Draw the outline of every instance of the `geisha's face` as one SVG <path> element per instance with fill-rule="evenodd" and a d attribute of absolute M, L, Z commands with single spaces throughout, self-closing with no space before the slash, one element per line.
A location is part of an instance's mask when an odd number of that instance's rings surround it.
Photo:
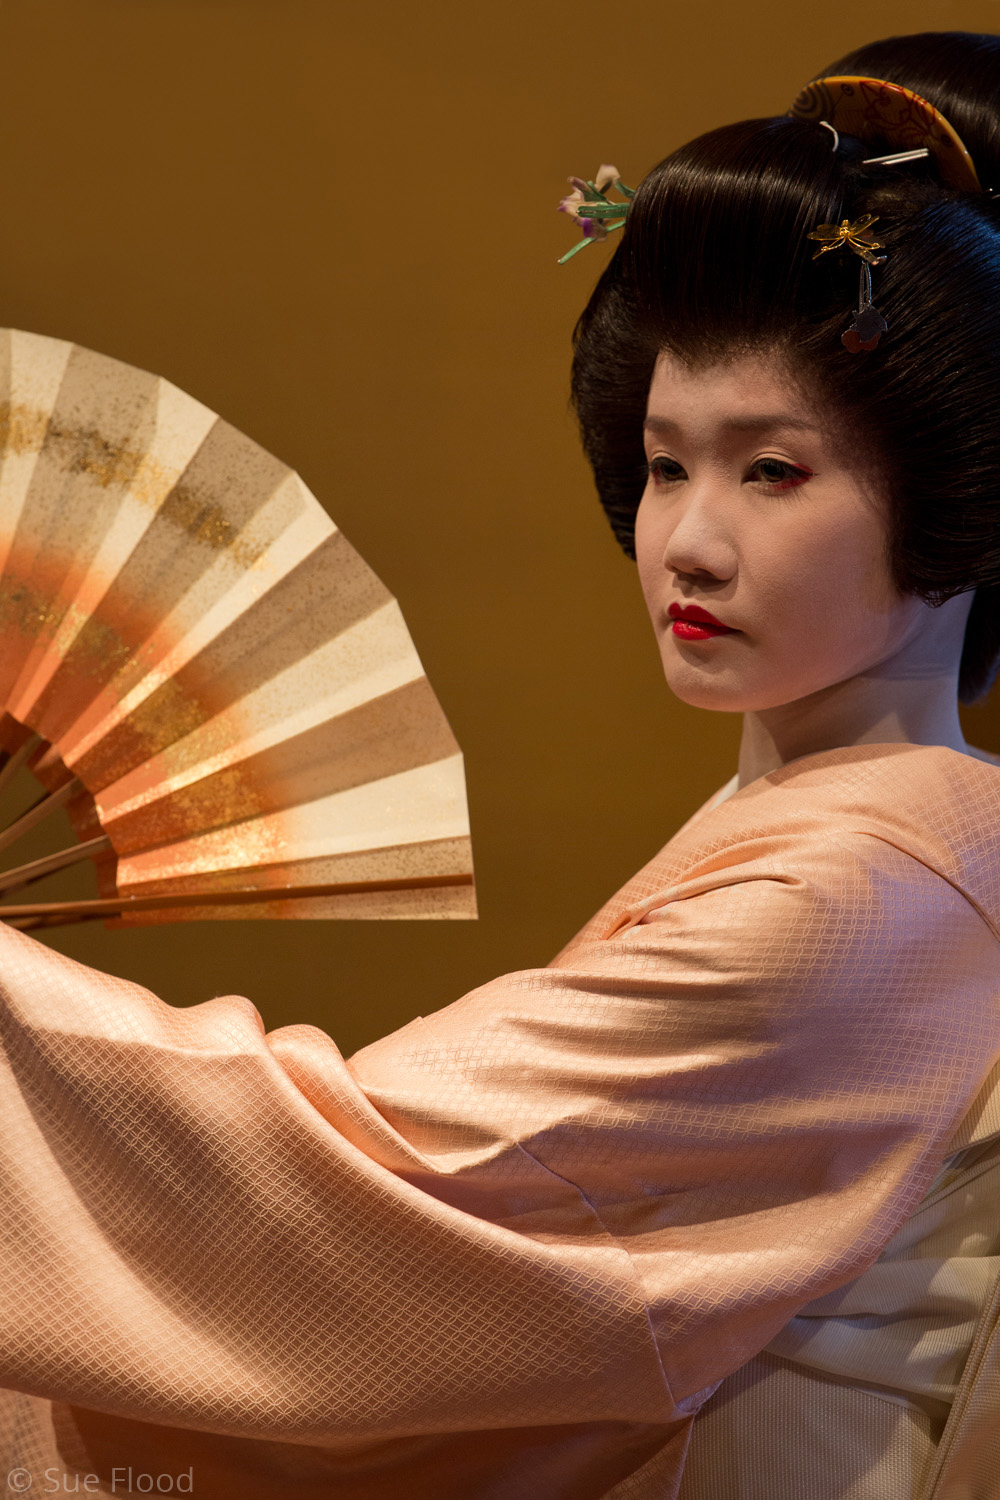
<path fill-rule="evenodd" d="M 870 463 L 851 446 L 849 435 L 835 431 L 781 363 L 751 356 L 704 368 L 690 368 L 668 353 L 658 359 L 649 394 L 645 438 L 650 474 L 636 520 L 637 567 L 670 688 L 685 702 L 705 708 L 757 712 L 787 705 L 854 678 L 941 671 L 941 652 L 958 652 L 970 595 L 937 609 L 896 589 L 887 561 L 887 524 Z M 958 632 L 945 630 L 945 617 L 952 617 Z M 698 610 L 726 629 L 696 618 Z"/>

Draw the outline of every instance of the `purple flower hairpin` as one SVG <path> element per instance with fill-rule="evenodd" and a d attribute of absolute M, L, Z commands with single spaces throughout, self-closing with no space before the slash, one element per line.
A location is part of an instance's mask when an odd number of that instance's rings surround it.
<path fill-rule="evenodd" d="M 584 237 L 559 259 L 558 263 L 564 263 L 590 243 L 607 238 L 608 233 L 623 226 L 635 191 L 622 182 L 615 166 L 602 163 L 594 180 L 584 180 L 574 176 L 568 179 L 574 191 L 559 202 L 558 210 L 567 213 L 579 222 Z M 609 188 L 613 188 L 624 197 L 625 202 L 615 202 L 606 195 Z"/>

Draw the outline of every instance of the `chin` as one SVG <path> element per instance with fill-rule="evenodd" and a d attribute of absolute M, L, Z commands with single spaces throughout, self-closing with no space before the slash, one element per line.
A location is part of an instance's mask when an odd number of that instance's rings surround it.
<path fill-rule="evenodd" d="M 693 687 L 688 684 L 681 685 L 673 683 L 668 678 L 668 686 L 674 697 L 692 707 L 717 712 L 742 713 L 751 710 L 755 705 L 748 703 L 739 693 L 727 692 L 720 689 L 714 690 L 708 685 Z"/>
<path fill-rule="evenodd" d="M 665 665 L 665 674 L 667 686 L 676 698 L 693 707 L 723 712 L 743 712 L 754 705 L 748 701 L 746 686 L 733 681 L 731 674 L 714 674 L 683 666 L 679 668 L 675 662 Z"/>
<path fill-rule="evenodd" d="M 693 707 L 714 711 L 736 713 L 761 712 L 800 700 L 831 685 L 827 679 L 806 682 L 788 677 L 778 681 L 755 680 L 721 663 L 698 665 L 682 659 L 671 643 L 664 655 L 663 667 L 667 685 L 676 698 Z"/>

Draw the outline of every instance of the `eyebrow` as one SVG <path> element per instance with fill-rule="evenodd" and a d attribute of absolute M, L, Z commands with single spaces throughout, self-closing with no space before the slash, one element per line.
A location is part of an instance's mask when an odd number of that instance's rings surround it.
<path fill-rule="evenodd" d="M 721 424 L 726 430 L 742 433 L 750 433 L 767 430 L 798 430 L 820 433 L 821 429 L 814 424 L 785 414 L 759 415 L 728 419 Z M 680 425 L 668 419 L 648 415 L 644 422 L 644 429 L 654 432 L 675 433 L 680 430 Z"/>

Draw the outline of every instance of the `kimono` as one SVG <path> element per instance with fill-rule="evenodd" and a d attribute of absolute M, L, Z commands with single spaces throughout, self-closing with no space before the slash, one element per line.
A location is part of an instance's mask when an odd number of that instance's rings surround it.
<path fill-rule="evenodd" d="M 702 809 L 548 966 L 505 976 L 343 1060 L 332 1039 L 309 1025 L 266 1032 L 249 1001 L 227 996 L 181 1010 L 0 928 L 0 1445 L 10 1490 L 37 1493 L 191 1493 L 219 1500 L 389 1500 L 688 1500 L 688 1494 L 740 1495 L 741 1446 L 765 1420 L 774 1430 L 759 1494 L 826 1500 L 821 1470 L 805 1481 L 783 1465 L 784 1439 L 836 1420 L 827 1438 L 851 1459 L 838 1498 L 994 1500 L 1000 1495 L 1000 1343 L 994 1246 L 976 1242 L 989 1266 L 967 1297 L 927 1304 L 943 1352 L 929 1361 L 899 1333 L 907 1296 L 927 1293 L 927 1278 L 891 1288 L 934 1234 L 942 1181 L 1000 1138 L 1000 769 L 945 748 L 884 743 L 807 755 Z M 926 1459 L 864 1478 L 887 1433 L 869 1414 L 911 1410 L 906 1384 L 925 1414 Z M 802 1333 L 826 1314 L 848 1327 L 832 1349 Z M 741 1391 L 768 1391 L 773 1395 L 740 1415 Z M 875 1368 L 856 1390 L 850 1360 Z M 788 1391 L 789 1370 L 821 1396 Z M 884 1337 L 898 1353 L 878 1371 Z"/>

